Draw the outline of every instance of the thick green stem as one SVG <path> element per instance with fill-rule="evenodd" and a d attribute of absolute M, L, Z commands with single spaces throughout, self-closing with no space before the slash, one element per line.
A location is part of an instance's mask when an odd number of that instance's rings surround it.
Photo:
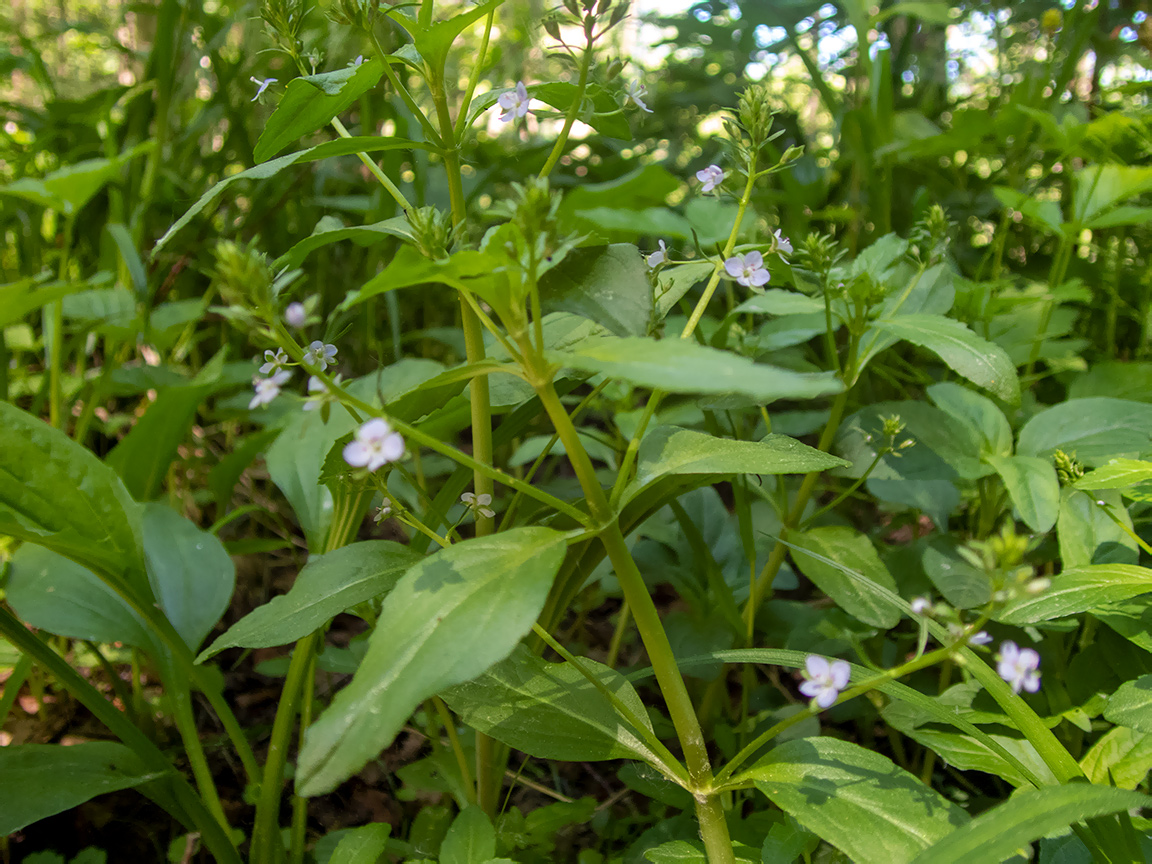
<path fill-rule="evenodd" d="M 290 864 L 304 864 L 307 827 L 308 799 L 294 794 L 292 801 L 292 817 L 290 841 Z M 315 690 L 316 652 L 311 655 L 308 671 L 306 670 L 300 702 L 300 728 L 298 742 L 298 750 L 303 748 L 305 734 L 312 721 L 314 694 Z"/>
<path fill-rule="evenodd" d="M 192 709 L 190 692 L 186 688 L 174 687 L 170 693 L 175 722 L 183 743 L 186 755 L 201 797 L 207 807 L 225 831 L 231 831 L 223 809 L 211 770 L 208 765 L 196 725 Z"/>
<path fill-rule="evenodd" d="M 49 412 L 50 424 L 59 430 L 63 426 L 62 387 L 63 343 L 63 312 L 62 300 L 55 300 L 46 310 L 45 321 L 49 345 Z M 58 280 L 62 282 L 67 281 L 74 226 L 74 216 L 65 216 L 62 251 L 58 272 Z"/>

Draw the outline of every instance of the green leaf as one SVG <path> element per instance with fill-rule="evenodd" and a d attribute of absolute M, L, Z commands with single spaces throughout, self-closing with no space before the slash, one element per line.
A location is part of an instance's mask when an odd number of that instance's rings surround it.
<path fill-rule="evenodd" d="M 350 683 L 336 695 L 329 707 L 307 731 L 296 771 L 299 794 L 309 797 L 330 791 L 390 744 L 417 705 L 425 699 L 449 687 L 472 679 L 509 654 L 538 616 L 566 551 L 565 534 L 548 529 L 526 527 L 454 544 L 411 567 L 384 601 L 363 662 Z"/>
<path fill-rule="evenodd" d="M 496 834 L 491 822 L 482 809 L 474 805 L 464 808 L 454 821 L 441 845 L 439 859 L 440 864 L 485 864 L 495 856 L 496 844 Z"/>
<path fill-rule="evenodd" d="M 1152 800 L 1146 796 L 1123 790 L 1081 783 L 1020 790 L 1005 802 L 987 811 L 921 853 L 915 860 L 915 864 L 967 864 L 979 861 L 1001 861 L 1012 856 L 1023 846 L 1042 837 L 1065 828 L 1072 823 L 1149 805 Z"/>
<path fill-rule="evenodd" d="M 954 371 L 1009 403 L 1016 404 L 1020 398 L 1019 383 L 1014 365 L 1001 347 L 978 336 L 961 323 L 938 315 L 910 314 L 875 321 L 870 329 L 891 335 L 936 353 Z"/>
<path fill-rule="evenodd" d="M 968 609 L 983 606 L 991 599 L 992 589 L 991 579 L 984 570 L 974 566 L 958 553 L 959 545 L 952 536 L 938 534 L 929 538 L 921 557 L 923 570 L 948 603 L 958 609 Z"/>
<path fill-rule="evenodd" d="M 698 393 L 748 396 L 765 405 L 779 399 L 815 398 L 840 392 L 842 385 L 831 373 L 809 374 L 753 362 L 747 358 L 676 338 L 660 340 L 630 337 L 597 339 L 564 352 L 547 352 L 551 361 L 569 368 L 623 380 L 634 385 L 648 387 L 674 393 Z"/>
<path fill-rule="evenodd" d="M 156 243 L 152 252 L 153 258 L 164 248 L 174 235 L 225 192 L 231 186 L 243 180 L 256 180 L 267 179 L 296 164 L 303 164 L 332 157 L 353 154 L 360 152 L 375 152 L 396 149 L 433 149 L 427 144 L 397 139 L 386 139 L 374 136 L 364 136 L 338 139 L 268 161 L 223 179 L 210 189 L 178 219 Z"/>
<path fill-rule="evenodd" d="M 1063 213 L 1058 201 L 1042 200 L 1030 196 L 1022 192 L 1007 187 L 995 186 L 992 191 L 1001 204 L 1008 208 L 1017 210 L 1034 225 L 1046 230 L 1050 234 L 1058 237 L 1062 234 L 1064 227 Z"/>
<path fill-rule="evenodd" d="M 966 813 L 883 756 L 846 741 L 821 737 L 792 740 L 777 747 L 742 775 L 754 780 L 756 787 L 774 803 L 814 833 L 844 852 L 855 864 L 903 864 L 969 821 Z"/>
<path fill-rule="evenodd" d="M 753 295 L 735 308 L 732 314 L 768 314 L 778 316 L 786 316 L 804 314 L 824 314 L 825 310 L 824 303 L 818 299 L 793 291 L 778 289 L 767 289 L 763 293 Z"/>
<path fill-rule="evenodd" d="M 349 238 L 359 246 L 370 246 L 388 237 L 411 238 L 411 229 L 407 219 L 400 216 L 364 225 L 346 227 L 336 218 L 326 216 L 317 223 L 311 235 L 295 244 L 288 252 L 276 259 L 272 267 L 278 271 L 282 269 L 294 269 L 300 266 L 306 257 L 315 250 Z"/>
<path fill-rule="evenodd" d="M 1010 425 L 1004 414 L 993 401 L 969 388 L 953 382 L 942 382 L 930 386 L 927 390 L 929 396 L 938 408 L 964 425 L 980 443 L 980 455 L 1010 456 L 1013 448 L 1013 437 Z"/>
<path fill-rule="evenodd" d="M 332 495 L 328 488 L 319 482 L 325 459 L 336 441 L 358 426 L 343 406 L 333 406 L 327 424 L 319 411 L 296 412 L 266 452 L 266 464 L 271 478 L 291 504 L 311 550 L 321 549 L 332 517 Z"/>
<path fill-rule="evenodd" d="M 904 614 L 904 610 L 869 586 L 875 585 L 894 593 L 898 590 L 896 583 L 867 537 L 851 528 L 839 526 L 814 528 L 802 533 L 789 534 L 789 541 L 793 545 L 792 556 L 800 570 L 844 610 L 861 621 L 885 629 L 895 626 Z"/>
<path fill-rule="evenodd" d="M 619 715 L 611 701 L 570 663 L 549 663 L 519 645 L 512 655 L 477 678 L 440 694 L 465 724 L 535 758 L 577 762 L 616 759 L 638 759 L 652 763 L 659 762 L 650 749 Z M 592 660 L 580 658 L 583 666 L 652 730 L 646 709 L 635 690 L 621 674 Z"/>
<path fill-rule="evenodd" d="M 1128 726 L 1143 732 L 1152 732 L 1152 674 L 1147 674 L 1123 684 L 1110 697 L 1104 710 L 1104 716 L 1108 721 L 1121 725 Z"/>
<path fill-rule="evenodd" d="M 358 66 L 312 76 L 296 78 L 288 83 L 286 91 L 267 123 L 254 149 L 254 158 L 257 163 L 264 163 L 299 138 L 322 128 L 378 83 L 383 74 L 383 62 L 374 57 Z"/>
<path fill-rule="evenodd" d="M 846 465 L 845 461 L 806 445 L 788 436 L 772 434 L 757 442 L 720 438 L 704 433 L 672 426 L 662 426 L 651 430 L 642 440 L 638 455 L 636 475 L 621 499 L 627 503 L 662 478 L 681 475 L 725 475 L 744 474 L 771 475 L 789 473 L 808 473 Z"/>
<path fill-rule="evenodd" d="M 371 540 L 354 543 L 323 555 L 312 556 L 300 572 L 288 593 L 273 598 L 244 617 L 211 644 L 197 659 L 200 663 L 229 647 L 258 648 L 290 644 L 316 630 L 338 614 L 363 602 L 382 596 L 392 589 L 403 574 L 422 558 L 418 553 L 393 541 Z"/>
<path fill-rule="evenodd" d="M 25 744 L 0 747 L 0 775 L 5 779 L 0 785 L 0 835 L 6 836 L 35 822 L 77 806 L 99 795 L 134 787 L 163 776 L 158 773 L 149 773 L 132 750 L 117 742 L 88 742 L 68 746 Z"/>
<path fill-rule="evenodd" d="M 585 89 L 583 106 L 576 117 L 604 136 L 621 140 L 631 140 L 632 134 L 627 118 L 621 111 L 612 93 L 595 83 L 590 83 Z M 548 82 L 527 87 L 531 97 L 544 102 L 562 112 L 568 112 L 577 95 L 578 89 L 574 83 L 562 82 Z"/>
<path fill-rule="evenodd" d="M 60 168 L 40 179 L 22 178 L 4 186 L 0 186 L 0 195 L 11 195 L 73 217 L 108 183 L 116 178 L 122 165 L 122 159 L 95 158 Z M 145 151 L 137 147 L 126 159 Z"/>
<path fill-rule="evenodd" d="M 391 828 L 388 823 L 370 823 L 347 831 L 341 838 L 339 843 L 328 859 L 328 864 L 376 864 L 384 854 Z"/>
<path fill-rule="evenodd" d="M 20 547 L 12 557 L 5 598 L 23 622 L 56 635 L 106 644 L 120 642 L 147 650 L 154 648 L 148 625 L 115 590 L 84 566 L 45 548 L 29 543 Z"/>
<path fill-rule="evenodd" d="M 1081 613 L 1109 603 L 1126 600 L 1152 590 L 1152 569 L 1124 564 L 1098 564 L 1069 568 L 1051 578 L 1051 587 L 1040 593 L 1011 601 L 993 616 L 1001 622 L 1011 624 L 1030 624 Z"/>
<path fill-rule="evenodd" d="M 1152 168 L 1109 164 L 1086 166 L 1076 172 L 1073 178 L 1073 211 L 1075 221 L 1085 227 L 1119 202 L 1152 189 Z"/>
<path fill-rule="evenodd" d="M 235 566 L 215 534 L 203 531 L 164 504 L 148 504 L 143 519 L 143 543 L 149 581 L 159 606 L 179 634 L 194 652 L 229 606 L 235 584 Z"/>
<path fill-rule="evenodd" d="M 1053 464 L 1048 460 L 1036 457 L 991 455 L 984 458 L 999 474 L 1020 517 L 1034 532 L 1046 533 L 1055 525 L 1060 507 L 1060 486 Z"/>
<path fill-rule="evenodd" d="M 1020 430 L 1017 447 L 1018 454 L 1047 457 L 1058 448 L 1089 466 L 1102 465 L 1116 458 L 1139 458 L 1152 452 L 1152 439 L 1149 434 L 1152 424 L 1152 404 L 1105 397 L 1094 397 L 1068 400 L 1036 413 Z"/>
<path fill-rule="evenodd" d="M 0 329 L 19 321 L 31 312 L 68 295 L 87 289 L 89 284 L 85 282 L 45 282 L 32 278 L 28 278 L 0 286 Z"/>
<path fill-rule="evenodd" d="M 571 251 L 560 266 L 552 268 L 541 278 L 539 288 L 543 312 L 564 311 L 592 320 L 618 336 L 645 336 L 653 320 L 654 310 L 653 292 L 646 265 L 635 246 L 628 244 L 614 244 L 609 246 L 583 247 Z"/>
<path fill-rule="evenodd" d="M 1066 569 L 1093 564 L 1135 564 L 1140 556 L 1136 542 L 1128 532 L 1133 528 L 1130 515 L 1121 502 L 1119 493 L 1114 490 L 1097 490 L 1092 496 L 1070 487 L 1061 490 L 1061 505 L 1057 523 L 1057 536 L 1061 562 Z M 1109 515 L 1106 508 L 1122 523 L 1118 524 Z"/>
<path fill-rule="evenodd" d="M 1086 491 L 1102 489 L 1124 489 L 1141 484 L 1152 482 L 1152 461 L 1129 459 L 1113 459 L 1103 466 L 1087 473 L 1075 482 L 1075 488 Z"/>
<path fill-rule="evenodd" d="M 709 864 L 703 842 L 696 840 L 674 840 L 644 851 L 643 857 L 654 864 Z M 746 844 L 733 840 L 732 847 L 736 864 L 761 864 L 761 856 L 758 850 Z"/>
<path fill-rule="evenodd" d="M 359 288 L 350 291 L 338 308 L 342 311 L 387 291 L 427 283 L 448 285 L 457 289 L 471 291 L 483 296 L 485 283 L 490 282 L 493 273 L 499 265 L 497 259 L 481 251 L 465 250 L 456 253 L 447 259 L 436 261 L 427 258 L 413 246 L 405 245 L 400 247 L 392 261 L 382 271 Z"/>
<path fill-rule="evenodd" d="M 7 403 L 0 402 L 0 532 L 53 550 L 112 580 L 142 602 L 151 602 L 141 550 L 140 531 L 141 507 L 133 501 L 115 473 L 91 453 L 58 430 Z"/>
<path fill-rule="evenodd" d="M 169 468 L 176 458 L 179 447 L 186 439 L 195 421 L 198 409 L 206 397 L 214 391 L 214 386 L 191 385 L 162 388 L 152 403 L 124 438 L 108 454 L 104 462 L 119 473 L 130 494 L 140 501 L 154 499 L 159 493 Z"/>
<path fill-rule="evenodd" d="M 130 231 L 127 226 L 120 223 L 107 223 L 105 229 L 116 245 L 122 261 L 128 270 L 132 283 L 132 287 L 137 297 L 142 300 L 147 299 L 147 276 L 145 268 Z"/>
<path fill-rule="evenodd" d="M 1110 730 L 1093 745 L 1080 761 L 1081 768 L 1092 783 L 1106 786 L 1113 785 L 1122 789 L 1133 789 L 1147 777 L 1152 764 L 1152 733 L 1137 731 L 1126 726 L 1119 726 Z"/>
<path fill-rule="evenodd" d="M 442 76 L 448 52 L 458 35 L 471 25 L 501 5 L 505 0 L 490 0 L 463 12 L 458 12 L 448 19 L 437 23 L 427 28 L 414 27 L 410 29 L 415 48 L 424 59 L 431 73 L 436 76 Z"/>

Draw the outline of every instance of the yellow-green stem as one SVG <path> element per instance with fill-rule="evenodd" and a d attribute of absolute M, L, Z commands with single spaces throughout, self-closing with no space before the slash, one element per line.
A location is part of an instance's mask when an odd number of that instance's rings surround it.
<path fill-rule="evenodd" d="M 63 348 L 63 314 L 62 300 L 56 300 L 49 306 L 45 316 L 50 336 L 49 377 L 49 414 L 50 424 L 57 429 L 63 428 L 62 383 Z M 68 278 L 68 273 L 75 218 L 69 214 L 64 221 L 63 244 L 58 271 L 58 281 L 65 282 Z"/>
<path fill-rule="evenodd" d="M 571 131 L 583 101 L 587 85 L 592 58 L 593 41 L 590 33 L 582 58 L 576 92 L 573 102 L 566 115 L 564 124 L 560 133 L 545 164 L 538 175 L 540 179 L 547 178 L 562 155 L 567 143 Z"/>

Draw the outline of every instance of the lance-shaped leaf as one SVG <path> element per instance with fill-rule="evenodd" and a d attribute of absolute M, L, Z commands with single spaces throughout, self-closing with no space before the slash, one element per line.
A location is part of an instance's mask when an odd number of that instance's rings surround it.
<path fill-rule="evenodd" d="M 1002 399 L 1013 404 L 1020 400 L 1019 383 L 1013 363 L 1003 348 L 978 336 L 961 323 L 940 315 L 914 314 L 876 320 L 871 329 L 912 343 L 935 353 L 954 371 Z"/>
<path fill-rule="evenodd" d="M 548 529 L 524 527 L 491 536 L 462 541 L 420 562 L 404 575 L 384 601 L 365 656 L 354 677 L 307 732 L 297 768 L 297 789 L 301 795 L 312 796 L 329 792 L 389 745 L 421 701 L 451 686 L 470 680 L 507 656 L 536 620 L 564 556 L 566 534 Z"/>
<path fill-rule="evenodd" d="M 650 749 L 617 711 L 610 699 L 569 663 L 548 663 L 520 645 L 510 657 L 490 669 L 482 676 L 443 693 L 442 697 L 467 725 L 533 757 L 566 761 L 595 761 L 611 759 L 638 759 L 653 763 L 658 761 Z M 615 670 L 582 657 L 580 664 L 652 731 L 644 705 L 632 685 Z"/>
<path fill-rule="evenodd" d="M 391 541 L 372 540 L 355 543 L 323 555 L 311 557 L 287 594 L 275 597 L 240 620 L 214 642 L 197 660 L 201 662 L 230 647 L 258 648 L 290 644 L 314 631 L 338 614 L 363 602 L 381 596 L 390 591 L 405 572 L 421 559 L 420 555 L 407 547 Z"/>
<path fill-rule="evenodd" d="M 411 229 L 406 217 L 394 217 L 366 225 L 344 226 L 342 222 L 334 217 L 325 216 L 318 222 L 311 235 L 293 245 L 291 249 L 274 262 L 274 270 L 293 269 L 299 266 L 309 254 L 315 250 L 348 238 L 359 246 L 369 246 L 380 242 L 386 237 L 411 238 Z"/>
<path fill-rule="evenodd" d="M 357 66 L 305 77 L 296 78 L 288 83 L 287 89 L 267 123 L 254 149 L 254 158 L 257 163 L 263 163 L 303 136 L 321 129 L 362 95 L 377 84 L 383 74 L 383 62 L 374 58 Z"/>
<path fill-rule="evenodd" d="M 820 737 L 786 741 L 741 776 L 754 780 L 757 788 L 805 827 L 845 853 L 856 864 L 904 864 L 969 821 L 965 812 L 885 757 L 850 742 Z"/>
<path fill-rule="evenodd" d="M 1102 786 L 1078 783 L 1022 790 L 1001 804 L 987 811 L 924 851 L 914 859 L 914 864 L 967 864 L 971 862 L 1003 861 L 1013 856 L 1019 848 L 1046 835 L 1059 831 L 1076 822 L 1151 805 L 1152 798 L 1134 792 Z"/>
<path fill-rule="evenodd" d="M 851 528 L 839 526 L 828 526 L 789 535 L 793 558 L 801 571 L 842 608 L 860 621 L 883 628 L 893 627 L 902 618 L 903 610 L 890 599 L 896 591 L 896 583 L 867 537 Z"/>
<path fill-rule="evenodd" d="M 88 742 L 69 746 L 24 744 L 0 747 L 0 774 L 4 779 L 0 786 L 0 835 L 8 835 L 37 821 L 77 806 L 98 795 L 133 787 L 161 777 L 160 773 L 150 772 L 131 749 L 117 742 Z"/>
<path fill-rule="evenodd" d="M 1126 564 L 1092 564 L 1068 569 L 1051 578 L 1051 586 L 1037 595 L 1029 595 L 1006 604 L 994 617 L 1003 623 L 1016 624 L 1030 624 L 1081 613 L 1106 604 L 1129 599 L 1152 590 L 1152 569 Z"/>
<path fill-rule="evenodd" d="M 780 399 L 815 398 L 840 392 L 843 384 L 831 373 L 802 373 L 753 361 L 747 358 L 677 338 L 660 340 L 632 337 L 597 339 L 563 352 L 555 351 L 547 352 L 551 361 L 569 368 L 622 380 L 631 384 L 677 393 L 719 394 L 749 396 L 763 405 Z"/>

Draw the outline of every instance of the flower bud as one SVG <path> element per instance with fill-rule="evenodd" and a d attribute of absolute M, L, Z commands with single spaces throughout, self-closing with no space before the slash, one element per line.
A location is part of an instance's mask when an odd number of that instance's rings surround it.
<path fill-rule="evenodd" d="M 230 240 L 221 240 L 216 245 L 214 252 L 216 263 L 212 273 L 223 298 L 229 305 L 247 309 L 264 306 L 270 300 L 273 274 L 266 256 L 257 250 L 255 240 L 244 246 Z"/>
<path fill-rule="evenodd" d="M 453 241 L 455 232 L 450 215 L 432 206 L 410 209 L 406 214 L 412 230 L 413 239 L 420 252 L 428 258 L 434 260 L 440 260 L 448 257 L 448 250 Z"/>
<path fill-rule="evenodd" d="M 767 88 L 760 84 L 752 84 L 740 94 L 738 113 L 740 122 L 749 135 L 755 148 L 770 138 L 773 122 L 773 111 L 771 107 Z"/>
<path fill-rule="evenodd" d="M 1061 486 L 1071 486 L 1085 474 L 1083 465 L 1072 456 L 1057 448 L 1052 455 L 1053 462 Z"/>

